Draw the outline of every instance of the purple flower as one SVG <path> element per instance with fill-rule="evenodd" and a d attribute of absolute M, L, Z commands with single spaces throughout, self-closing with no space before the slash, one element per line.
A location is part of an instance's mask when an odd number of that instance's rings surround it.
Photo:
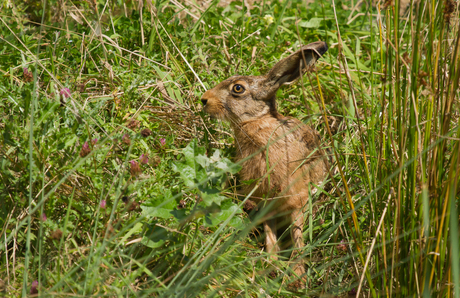
<path fill-rule="evenodd" d="M 355 288 L 352 288 L 348 293 L 349 296 L 356 296 L 357 292 Z"/>
<path fill-rule="evenodd" d="M 41 219 L 42 221 L 46 221 L 47 219 L 46 214 L 44 213 L 41 214 Z"/>
<path fill-rule="evenodd" d="M 60 91 L 60 95 L 64 97 L 64 99 L 66 99 L 70 97 L 71 93 L 70 89 L 68 88 L 64 88 Z"/>
<path fill-rule="evenodd" d="M 95 145 L 98 141 L 98 139 L 96 138 L 91 141 L 92 145 Z"/>
<path fill-rule="evenodd" d="M 38 286 L 39 284 L 37 280 L 36 280 L 34 281 L 33 281 L 31 286 L 30 293 L 32 295 L 38 294 Z"/>
<path fill-rule="evenodd" d="M 142 154 L 139 159 L 141 164 L 148 164 L 148 154 Z"/>
<path fill-rule="evenodd" d="M 91 150 L 87 141 L 83 144 L 81 151 L 80 152 L 80 156 L 83 157 L 87 156 L 91 151 Z"/>
<path fill-rule="evenodd" d="M 138 162 L 134 160 L 132 160 L 129 162 L 131 166 L 130 167 L 130 172 L 132 176 L 136 176 L 140 174 L 142 171 Z"/>
<path fill-rule="evenodd" d="M 160 138 L 160 142 L 162 146 L 165 146 L 166 144 L 166 139 L 164 138 Z"/>
<path fill-rule="evenodd" d="M 106 200 L 101 200 L 100 207 L 100 208 L 105 209 L 106 209 Z"/>

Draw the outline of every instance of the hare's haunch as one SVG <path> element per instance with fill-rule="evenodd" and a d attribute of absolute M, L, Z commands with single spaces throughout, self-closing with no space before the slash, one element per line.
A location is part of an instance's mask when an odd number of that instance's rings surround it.
<path fill-rule="evenodd" d="M 258 187 L 253 194 L 254 200 L 261 207 L 270 205 L 264 225 L 266 250 L 275 258 L 279 248 L 277 242 L 277 223 L 289 221 L 292 225 L 291 234 L 296 253 L 300 253 L 304 245 L 302 234 L 304 223 L 304 213 L 309 197 L 309 188 L 313 188 L 312 183 L 319 186 L 328 173 L 326 158 L 319 146 L 319 140 L 317 132 L 297 119 L 286 117 L 278 113 L 276 106 L 276 92 L 281 85 L 293 82 L 306 70 L 310 70 L 318 59 L 327 51 L 327 43 L 319 41 L 303 46 L 300 50 L 280 61 L 264 76 L 233 76 L 204 93 L 201 100 L 205 111 L 213 117 L 229 121 L 234 131 L 237 154 L 237 161 L 242 161 L 241 179 L 257 181 L 243 189 L 243 193 L 248 194 L 254 187 Z M 299 259 L 294 269 L 299 276 L 305 273 L 303 264 Z M 277 214 L 284 214 L 284 216 L 273 216 Z M 263 204 L 270 200 L 271 204 Z"/>

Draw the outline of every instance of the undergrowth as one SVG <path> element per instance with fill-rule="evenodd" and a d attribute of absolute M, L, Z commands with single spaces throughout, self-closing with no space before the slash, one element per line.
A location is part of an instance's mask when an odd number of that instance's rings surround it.
<path fill-rule="evenodd" d="M 459 92 L 460 58 L 458 3 L 454 1 L 264 1 L 260 2 L 176 1 L 5 1 L 0 2 L 0 279 L 0 293 L 4 296 L 90 296 L 181 297 L 204 296 L 241 297 L 390 297 L 460 297 L 459 198 Z M 335 166 L 329 188 L 320 190 L 307 205 L 304 259 L 307 273 L 301 279 L 305 288 L 292 286 L 298 278 L 289 267 L 290 248 L 284 251 L 279 261 L 271 261 L 263 249 L 263 234 L 257 223 L 263 214 L 250 213 L 247 198 L 237 195 L 240 184 L 248 182 L 238 180 L 239 165 L 232 162 L 233 139 L 229 125 L 209 119 L 201 110 L 200 97 L 205 91 L 232 74 L 259 75 L 304 44 L 319 40 L 327 41 L 330 49 L 317 64 L 317 73 L 278 91 L 279 112 L 299 119 L 318 130 Z"/>

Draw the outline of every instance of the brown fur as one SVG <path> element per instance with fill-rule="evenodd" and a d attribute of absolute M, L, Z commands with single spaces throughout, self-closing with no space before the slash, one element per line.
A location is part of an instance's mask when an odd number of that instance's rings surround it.
<path fill-rule="evenodd" d="M 276 260 L 276 252 L 279 251 L 276 232 L 281 221 L 292 223 L 291 236 L 297 255 L 304 246 L 302 234 L 304 222 L 304 211 L 309 198 L 309 187 L 314 189 L 311 183 L 318 185 L 324 180 L 328 171 L 326 158 L 319 148 L 317 132 L 297 119 L 282 116 L 276 109 L 276 92 L 281 85 L 292 82 L 298 78 L 301 72 L 312 67 L 314 63 L 328 49 L 325 42 L 315 42 L 304 47 L 300 50 L 279 62 L 264 76 L 233 76 L 203 94 L 202 99 L 204 110 L 212 116 L 230 122 L 234 132 L 237 151 L 236 160 L 242 163 L 241 180 L 257 180 L 253 184 L 244 188 L 242 192 L 247 195 L 257 186 L 251 197 L 262 209 L 264 205 L 270 205 L 264 224 L 266 249 Z M 302 262 L 297 261 L 294 270 L 300 276 L 305 273 Z M 277 214 L 285 214 L 280 217 L 273 217 Z"/>

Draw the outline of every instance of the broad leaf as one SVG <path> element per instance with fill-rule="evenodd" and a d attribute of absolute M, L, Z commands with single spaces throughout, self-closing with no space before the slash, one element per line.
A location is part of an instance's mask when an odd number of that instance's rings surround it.
<path fill-rule="evenodd" d="M 147 217 L 157 217 L 167 219 L 173 217 L 172 211 L 177 208 L 178 202 L 174 198 L 170 190 L 166 189 L 163 194 L 157 197 L 146 202 L 141 206 L 143 215 Z"/>

